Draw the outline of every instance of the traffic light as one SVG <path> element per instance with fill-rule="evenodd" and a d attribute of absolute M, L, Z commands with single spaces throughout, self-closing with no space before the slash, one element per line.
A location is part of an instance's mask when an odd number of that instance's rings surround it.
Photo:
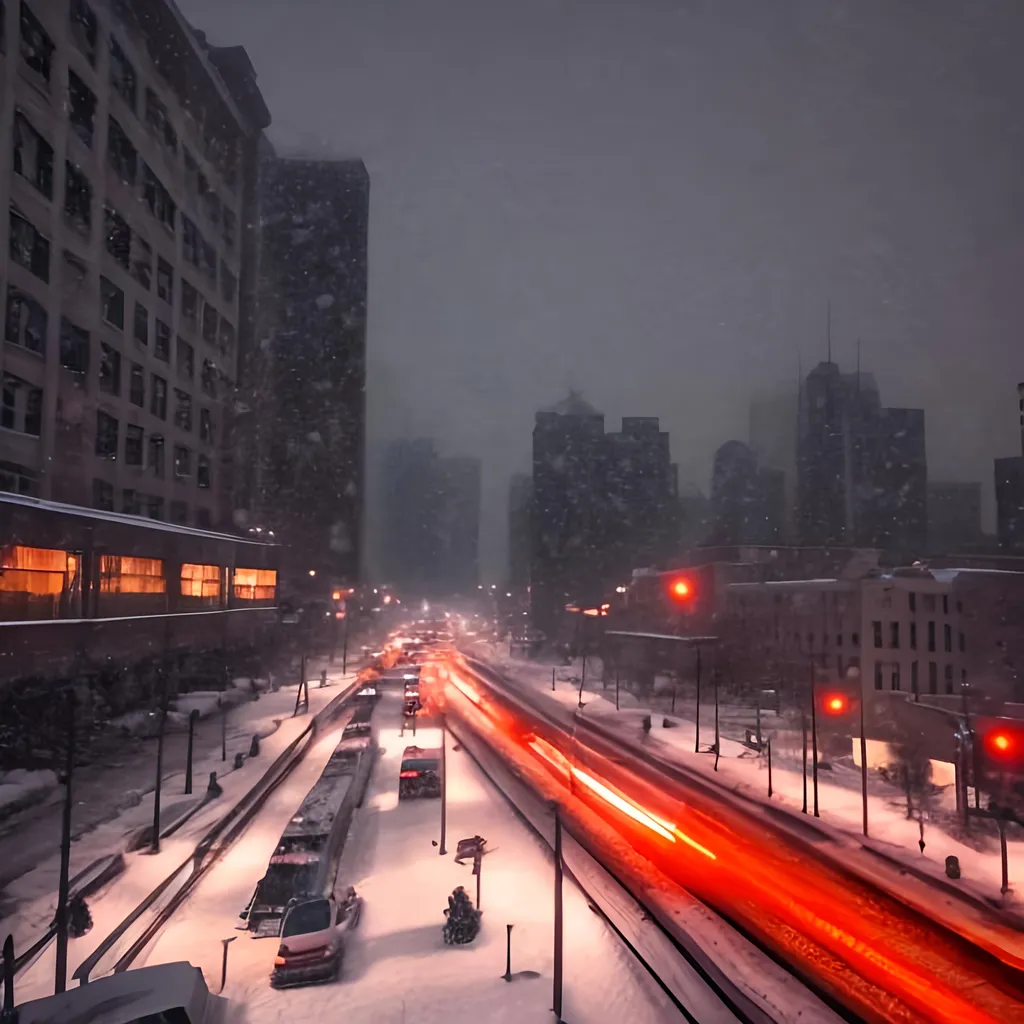
<path fill-rule="evenodd" d="M 673 575 L 668 577 L 667 584 L 668 595 L 673 602 L 679 605 L 690 604 L 695 596 L 695 588 L 693 578 L 683 575 Z"/>
<path fill-rule="evenodd" d="M 1004 770 L 1024 771 L 1024 722 L 1011 719 L 982 717 L 976 721 L 976 732 L 980 742 L 981 749 L 987 759 L 992 765 Z"/>
<path fill-rule="evenodd" d="M 848 696 L 842 693 L 830 692 L 822 695 L 820 699 L 821 709 L 824 714 L 833 717 L 841 717 L 848 713 L 851 709 L 851 702 Z"/>

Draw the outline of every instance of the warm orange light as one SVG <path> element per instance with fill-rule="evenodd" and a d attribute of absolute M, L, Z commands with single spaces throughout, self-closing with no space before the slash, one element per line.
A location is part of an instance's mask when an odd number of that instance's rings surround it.
<path fill-rule="evenodd" d="M 666 825 L 623 798 L 599 781 L 580 769 L 573 767 L 572 772 L 573 776 L 603 799 L 634 820 L 670 841 L 675 842 L 676 838 Z"/>
<path fill-rule="evenodd" d="M 598 609 L 594 608 L 589 608 L 583 610 L 583 615 L 590 617 L 597 617 L 600 613 Z"/>
<path fill-rule="evenodd" d="M 391 595 L 384 595 L 383 600 L 383 605 L 390 605 L 392 599 Z"/>
<path fill-rule="evenodd" d="M 332 600 L 337 601 L 342 600 L 342 592 L 339 590 L 334 590 L 332 593 Z"/>
<path fill-rule="evenodd" d="M 691 582 L 685 578 L 676 578 L 669 584 L 669 593 L 673 600 L 680 601 L 686 601 L 692 598 L 693 594 L 693 587 Z"/>
<path fill-rule="evenodd" d="M 1004 753 L 1009 750 L 1011 745 L 1009 737 L 1004 734 L 996 734 L 991 741 L 993 746 L 999 751 Z"/>

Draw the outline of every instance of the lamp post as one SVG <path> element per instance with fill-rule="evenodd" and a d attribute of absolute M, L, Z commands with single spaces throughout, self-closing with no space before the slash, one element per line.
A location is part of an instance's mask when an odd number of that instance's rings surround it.
<path fill-rule="evenodd" d="M 65 797 L 63 806 L 56 925 L 56 943 L 55 994 L 64 992 L 66 988 L 68 933 L 69 868 L 70 858 L 72 799 L 72 779 L 74 764 L 76 698 L 73 690 L 69 690 L 66 697 L 66 754 L 64 775 Z"/>

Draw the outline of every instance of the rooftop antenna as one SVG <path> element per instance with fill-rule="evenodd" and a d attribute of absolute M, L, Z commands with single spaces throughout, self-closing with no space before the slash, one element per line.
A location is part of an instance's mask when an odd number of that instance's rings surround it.
<path fill-rule="evenodd" d="M 831 303 L 828 299 L 827 306 L 827 359 L 828 363 L 832 363 L 832 350 L 831 327 Z"/>

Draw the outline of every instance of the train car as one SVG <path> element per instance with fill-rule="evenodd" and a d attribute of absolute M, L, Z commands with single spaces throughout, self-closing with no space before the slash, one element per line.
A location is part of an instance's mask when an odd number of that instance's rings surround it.
<path fill-rule="evenodd" d="M 104 663 L 125 666 L 155 651 L 218 649 L 256 644 L 278 625 L 277 586 L 278 547 L 246 538 L 0 492 L 0 651 L 0 683 L 26 676 L 54 678 L 82 669 L 82 651 L 101 651 Z"/>
<path fill-rule="evenodd" d="M 258 884 L 248 908 L 242 912 L 247 928 L 261 937 L 277 936 L 289 902 L 296 897 L 316 894 L 327 895 L 332 888 L 337 866 L 354 811 L 361 802 L 369 779 L 376 749 L 370 737 L 342 737 L 319 779 L 310 791 L 284 831 L 270 860 L 266 874 Z"/>

